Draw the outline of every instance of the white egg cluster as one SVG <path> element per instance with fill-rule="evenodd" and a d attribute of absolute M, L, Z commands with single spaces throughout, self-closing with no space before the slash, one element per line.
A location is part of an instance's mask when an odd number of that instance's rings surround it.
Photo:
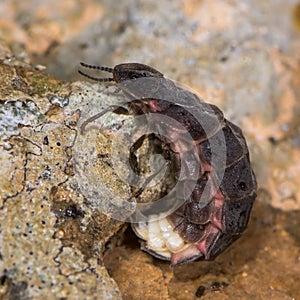
<path fill-rule="evenodd" d="M 137 235 L 141 238 L 147 241 L 147 247 L 159 255 L 164 257 L 167 259 L 171 258 L 172 253 L 176 253 L 182 251 L 187 245 L 178 233 L 174 232 L 173 227 L 169 222 L 165 216 L 159 215 L 151 215 L 147 223 L 139 223 L 134 225 L 134 229 Z"/>

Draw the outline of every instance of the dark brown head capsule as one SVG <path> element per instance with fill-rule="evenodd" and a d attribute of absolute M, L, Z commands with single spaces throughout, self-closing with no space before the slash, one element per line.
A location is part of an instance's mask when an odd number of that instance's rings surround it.
<path fill-rule="evenodd" d="M 240 128 L 225 119 L 220 109 L 199 99 L 194 93 L 178 87 L 170 80 L 164 78 L 162 73 L 146 65 L 134 63 L 120 64 L 112 68 L 93 66 L 81 63 L 82 67 L 101 70 L 112 74 L 113 78 L 96 78 L 79 71 L 83 75 L 98 82 L 116 81 L 126 96 L 131 99 L 131 114 L 160 114 L 175 119 L 179 125 L 172 125 L 160 122 L 155 118 L 150 123 L 165 134 L 157 136 L 162 143 L 169 144 L 168 156 L 174 165 L 177 180 L 184 183 L 191 174 L 196 175 L 197 179 L 193 190 L 180 207 L 166 217 L 157 212 L 149 216 L 148 222 L 132 224 L 134 230 L 139 237 L 144 240 L 143 249 L 158 258 L 170 260 L 173 266 L 196 260 L 209 260 L 214 258 L 223 251 L 239 237 L 247 226 L 253 203 L 256 197 L 256 180 L 250 164 L 249 153 L 245 139 Z M 119 112 L 117 106 L 113 106 L 84 122 L 84 126 L 109 111 Z M 182 126 L 188 131 L 193 140 L 187 141 L 182 138 Z M 186 159 L 182 162 L 181 157 L 188 153 L 192 147 L 196 149 L 197 157 L 186 155 Z M 177 142 L 170 143 L 166 136 L 172 136 Z M 199 169 L 194 167 L 199 162 Z M 145 78 L 143 81 L 135 80 Z"/>
<path fill-rule="evenodd" d="M 109 81 L 114 81 L 117 83 L 144 77 L 163 77 L 163 74 L 151 67 L 143 64 L 137 63 L 125 63 L 117 65 L 113 68 L 106 67 L 100 66 L 95 66 L 87 64 L 82 62 L 80 63 L 83 67 L 107 72 L 112 73 L 113 77 L 111 78 L 96 78 L 88 75 L 79 70 L 80 74 L 88 78 L 93 80 L 102 82 Z"/>

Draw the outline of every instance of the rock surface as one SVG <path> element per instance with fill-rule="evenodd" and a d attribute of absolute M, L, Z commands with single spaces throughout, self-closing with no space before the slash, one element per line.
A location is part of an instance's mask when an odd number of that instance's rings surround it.
<path fill-rule="evenodd" d="M 82 99 L 87 87 L 76 84 L 63 83 L 32 67 L 23 61 L 16 60 L 12 54 L 1 43 L 0 64 L 1 83 L 0 90 L 0 160 L 1 164 L 0 199 L 0 251 L 1 255 L 0 266 L 1 278 L 0 299 L 40 299 L 44 297 L 51 299 L 65 298 L 72 299 L 121 299 L 121 295 L 115 282 L 108 274 L 106 269 L 103 265 L 102 258 L 105 246 L 110 237 L 119 231 L 123 223 L 110 218 L 86 204 L 86 199 L 78 187 L 78 179 L 75 178 L 74 151 L 78 134 L 77 125 L 81 112 L 77 107 L 87 104 Z M 102 167 L 102 173 L 108 167 Z"/>
<path fill-rule="evenodd" d="M 259 187 L 259 192 L 248 229 L 242 238 L 213 262 L 198 262 L 171 270 L 167 263 L 159 261 L 140 251 L 137 240 L 129 229 L 115 241 L 111 240 L 103 260 L 108 272 L 117 283 L 124 299 L 211 299 L 300 299 L 299 277 L 300 273 L 300 187 L 299 183 L 300 165 L 300 33 L 299 0 L 281 1 L 259 1 L 255 0 L 237 1 L 204 0 L 168 1 L 124 1 L 120 3 L 109 1 L 62 2 L 30 0 L 25 2 L 7 1 L 0 4 L 0 33 L 23 63 L 16 62 L 3 44 L 0 49 L 2 63 L 1 80 L 1 106 L 7 123 L 0 122 L 0 134 L 9 133 L 9 139 L 1 145 L 1 216 L 2 293 L 18 293 L 18 298 L 39 297 L 48 290 L 61 297 L 83 290 L 82 284 L 90 282 L 97 289 L 104 290 L 98 278 L 113 285 L 106 290 L 109 295 L 118 289 L 107 276 L 102 265 L 96 262 L 108 238 L 119 230 L 122 224 L 104 217 L 96 210 L 98 201 L 86 201 L 72 174 L 71 158 L 73 145 L 80 153 L 80 144 L 74 144 L 77 122 L 81 122 L 80 116 L 92 115 L 101 109 L 100 101 L 109 101 L 102 92 L 103 86 L 78 83 L 62 83 L 34 70 L 27 74 L 29 58 L 40 68 L 42 64 L 47 66 L 47 72 L 65 80 L 78 79 L 76 71 L 79 61 L 111 66 L 126 61 L 139 61 L 155 67 L 168 77 L 194 88 L 206 101 L 221 107 L 228 119 L 238 124 L 243 130 L 248 142 Z M 41 266 L 45 261 L 54 279 L 40 278 L 40 270 L 31 266 Z M 98 137 L 104 146 L 100 153 L 109 154 L 110 138 L 104 135 Z M 109 158 L 101 157 L 98 167 L 106 168 L 108 176 L 115 176 L 109 167 Z M 113 177 L 115 191 L 119 196 L 129 191 Z M 95 186 L 99 183 L 96 164 L 89 169 Z M 107 118 L 106 123 L 122 122 Z M 39 200 L 46 194 L 47 199 Z M 32 227 L 33 217 L 36 225 Z"/>

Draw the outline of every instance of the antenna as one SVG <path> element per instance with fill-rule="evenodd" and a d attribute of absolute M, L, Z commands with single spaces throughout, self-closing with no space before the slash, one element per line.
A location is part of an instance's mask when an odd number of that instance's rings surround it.
<path fill-rule="evenodd" d="M 100 70 L 106 72 L 113 73 L 113 70 L 115 69 L 111 68 L 102 66 L 91 65 L 81 62 L 80 61 L 80 65 L 84 67 L 89 69 Z M 85 73 L 80 70 L 78 70 L 78 72 L 79 74 L 88 78 L 95 81 L 101 82 L 105 82 L 114 81 L 114 79 L 112 78 L 100 78 L 94 77 Z"/>

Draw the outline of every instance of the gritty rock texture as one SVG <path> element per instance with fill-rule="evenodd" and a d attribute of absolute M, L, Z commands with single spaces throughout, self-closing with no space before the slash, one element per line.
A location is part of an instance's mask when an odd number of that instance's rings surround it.
<path fill-rule="evenodd" d="M 54 79 L 30 66 L 24 61 L 17 60 L 2 43 L 1 45 L 0 62 L 0 161 L 1 165 L 0 198 L 0 272 L 1 281 L 0 299 L 57 299 L 61 298 L 76 299 L 120 299 L 121 295 L 115 282 L 108 274 L 101 259 L 108 239 L 121 229 L 122 223 L 112 219 L 86 204 L 85 195 L 79 190 L 74 170 L 73 148 L 76 142 L 77 128 L 80 112 L 77 107 L 86 104 L 82 99 L 82 93 L 87 92 L 80 85 L 65 83 Z M 102 165 L 103 172 L 110 167 Z"/>
<path fill-rule="evenodd" d="M 142 62 L 157 68 L 169 77 L 195 89 L 203 99 L 222 108 L 226 117 L 241 127 L 247 139 L 259 187 L 258 195 L 248 229 L 241 239 L 213 262 L 198 262 L 171 270 L 167 263 L 159 261 L 140 251 L 138 242 L 129 229 L 121 239 L 111 240 L 110 249 L 105 255 L 104 261 L 109 273 L 116 281 L 124 299 L 187 299 L 280 299 L 299 299 L 300 249 L 300 190 L 299 186 L 300 162 L 300 56 L 300 0 L 250 0 L 240 1 L 234 0 L 136 1 L 132 0 L 119 2 L 109 1 L 46 1 L 30 0 L 25 2 L 19 1 L 6 1 L 0 4 L 0 33 L 23 62 L 28 63 L 27 52 L 38 68 L 47 65 L 47 72 L 65 80 L 79 79 L 76 71 L 79 61 L 112 66 L 121 62 Z M 80 122 L 79 115 L 86 117 L 102 108 L 93 94 L 105 101 L 101 85 L 67 84 L 47 79 L 46 91 L 43 81 L 31 79 L 34 84 L 28 84 L 13 74 L 23 73 L 22 66 L 11 70 L 7 64 L 1 67 L 11 76 L 1 77 L 11 89 L 1 91 L 3 100 L 13 94 L 16 100 L 5 105 L 6 127 L 15 146 L 12 150 L 9 143 L 4 144 L 3 159 L 1 163 L 1 195 L 4 209 L 2 218 L 10 206 L 12 219 L 17 220 L 18 203 L 22 193 L 31 191 L 31 205 L 35 205 L 37 197 L 44 193 L 34 180 L 43 173 L 43 185 L 49 188 L 48 195 L 57 199 L 58 205 L 47 208 L 47 222 L 54 211 L 53 224 L 69 227 L 66 241 L 76 245 L 78 250 L 85 245 L 85 235 L 79 232 L 74 234 L 72 229 L 88 223 L 87 212 L 98 207 L 97 197 L 87 197 L 99 182 L 97 170 L 111 163 L 109 155 L 110 142 L 109 134 L 93 135 L 98 146 L 101 141 L 105 148 L 98 153 L 109 154 L 88 167 L 93 182 L 91 190 L 77 184 L 68 192 L 70 179 L 61 185 L 69 176 L 61 169 L 73 169 L 68 164 L 71 154 L 62 151 L 63 146 L 81 153 L 82 144 L 76 144 L 74 122 Z M 15 279 L 12 275 L 4 281 L 5 291 L 27 291 L 23 276 Z M 116 198 L 128 195 L 128 190 L 108 167 L 107 173 L 99 172 L 103 179 L 108 174 L 114 176 Z M 32 96 L 31 86 L 48 100 L 20 100 L 23 92 Z M 89 227 L 89 235 L 99 236 L 93 232 L 101 232 L 101 214 L 93 218 L 97 225 Z M 71 255 L 78 258 L 83 253 L 96 257 L 94 243 L 88 243 L 89 247 Z M 43 127 L 51 134 L 47 146 L 43 144 L 45 134 L 32 133 L 33 128 Z M 42 154 L 48 153 L 47 164 L 51 163 L 52 171 L 38 167 Z M 63 212 L 70 206 L 58 204 L 67 200 L 73 203 L 67 211 L 77 218 L 65 218 Z M 62 111 L 75 114 L 69 116 L 71 124 L 63 122 Z M 69 89 L 81 91 L 81 97 L 75 98 Z M 27 169 L 36 173 L 26 176 L 27 185 L 22 184 Z M 120 124 L 109 116 L 103 122 Z M 2 60 L 6 57 L 6 47 L 1 45 Z M 62 245 L 64 241 L 57 238 L 50 242 Z M 19 260 L 14 256 L 10 261 L 18 265 Z M 66 158 L 58 165 L 57 156 Z M 65 275 L 73 268 L 64 266 Z M 19 132 L 25 134 L 26 139 L 20 139 Z M 79 168 L 85 162 L 79 157 Z M 79 288 L 80 284 L 73 283 L 72 288 Z M 10 223 L 9 229 L 15 228 L 15 223 Z M 66 258 L 67 249 L 60 254 Z M 53 180 L 52 184 L 46 185 L 47 180 Z M 87 268 L 84 263 L 77 268 Z M 49 99 L 44 95 L 48 93 L 52 95 Z M 45 211 L 45 205 L 37 211 Z M 92 105 L 87 105 L 87 100 L 92 101 Z M 59 185 L 56 191 L 50 188 Z M 78 260 L 70 257 L 70 262 Z"/>

